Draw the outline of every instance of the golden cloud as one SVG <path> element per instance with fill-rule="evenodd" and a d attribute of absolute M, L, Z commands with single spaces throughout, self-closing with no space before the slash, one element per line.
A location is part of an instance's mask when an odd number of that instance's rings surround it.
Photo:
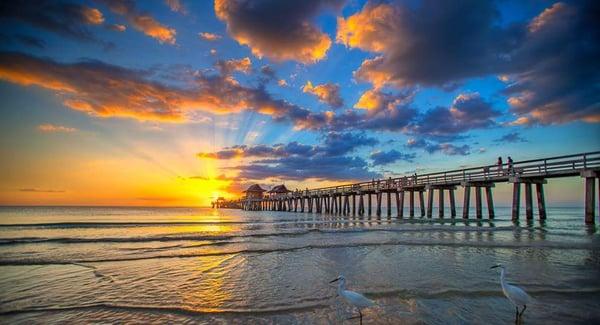
<path fill-rule="evenodd" d="M 58 132 L 63 133 L 72 133 L 78 131 L 76 128 L 69 127 L 58 125 L 51 124 L 47 123 L 48 124 L 42 124 L 38 126 L 38 130 L 42 132 L 54 133 Z"/>
<path fill-rule="evenodd" d="M 198 34 L 201 39 L 208 41 L 215 41 L 220 39 L 221 37 L 220 35 L 212 33 L 206 32 L 202 32 Z"/>
<path fill-rule="evenodd" d="M 218 18 L 226 23 L 228 32 L 238 43 L 249 46 L 253 54 L 260 58 L 264 56 L 277 61 L 293 60 L 305 63 L 313 63 L 324 58 L 331 45 L 331 39 L 310 21 L 325 7 L 339 7 L 342 1 L 338 0 L 304 1 L 281 1 L 277 0 L 250 4 L 243 0 L 215 0 L 215 12 Z"/>
<path fill-rule="evenodd" d="M 87 24 L 96 25 L 102 24 L 104 22 L 104 18 L 102 14 L 98 9 L 87 7 L 83 6 L 85 7 L 82 7 L 82 13 L 83 19 Z"/>
<path fill-rule="evenodd" d="M 333 107 L 338 108 L 343 106 L 343 100 L 340 95 L 340 90 L 338 85 L 329 83 L 319 85 L 315 86 L 308 80 L 303 88 L 303 92 L 312 94 L 316 96 L 320 101 L 328 104 Z"/>

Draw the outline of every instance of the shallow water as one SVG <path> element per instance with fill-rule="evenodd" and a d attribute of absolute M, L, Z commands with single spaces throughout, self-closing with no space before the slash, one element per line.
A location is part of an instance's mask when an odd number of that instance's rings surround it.
<path fill-rule="evenodd" d="M 0 323 L 114 322 L 139 323 L 291 323 L 358 324 L 358 319 L 346 320 L 357 312 L 336 296 L 336 287 L 327 283 L 341 273 L 348 279 L 348 289 L 359 291 L 376 301 L 377 306 L 363 311 L 365 323 L 412 324 L 514 323 L 514 309 L 501 293 L 498 271 L 488 268 L 497 263 L 506 264 L 508 281 L 522 286 L 535 300 L 527 308 L 523 323 L 581 323 L 600 322 L 600 238 L 595 227 L 585 227 L 581 208 L 549 208 L 547 222 L 532 221 L 515 224 L 509 220 L 510 208 L 497 208 L 495 221 L 451 219 L 351 217 L 284 212 L 262 212 L 182 208 L 16 208 L 2 207 L 0 213 Z"/>

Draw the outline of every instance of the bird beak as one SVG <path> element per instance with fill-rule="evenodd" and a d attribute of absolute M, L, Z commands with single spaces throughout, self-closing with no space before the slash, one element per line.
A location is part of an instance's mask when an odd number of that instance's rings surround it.
<path fill-rule="evenodd" d="M 490 267 L 490 269 L 493 269 L 498 267 L 501 265 L 497 265 Z"/>
<path fill-rule="evenodd" d="M 339 278 L 337 278 L 333 280 L 328 283 L 333 283 L 339 280 Z"/>

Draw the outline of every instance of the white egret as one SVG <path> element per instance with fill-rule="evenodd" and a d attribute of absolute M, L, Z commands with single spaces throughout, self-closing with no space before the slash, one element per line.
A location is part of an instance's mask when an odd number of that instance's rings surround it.
<path fill-rule="evenodd" d="M 338 294 L 342 297 L 349 303 L 354 306 L 358 308 L 360 320 L 360 324 L 362 324 L 362 313 L 360 309 L 370 307 L 375 305 L 374 301 L 367 298 L 361 294 L 353 291 L 347 290 L 345 286 L 346 280 L 344 276 L 340 275 L 339 277 L 329 282 L 332 283 L 339 281 L 338 289 L 337 290 Z"/>
<path fill-rule="evenodd" d="M 507 283 L 505 277 L 505 268 L 502 264 L 498 264 L 490 268 L 501 268 L 500 282 L 504 294 L 508 299 L 516 308 L 516 317 L 515 321 L 519 322 L 518 321 L 523 314 L 526 308 L 527 303 L 531 300 L 530 296 L 522 289 L 516 286 Z M 521 305 L 523 308 L 519 314 L 519 308 Z"/>

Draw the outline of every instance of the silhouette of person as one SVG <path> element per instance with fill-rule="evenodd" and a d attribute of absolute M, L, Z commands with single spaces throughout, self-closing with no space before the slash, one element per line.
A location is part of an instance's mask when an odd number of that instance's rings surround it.
<path fill-rule="evenodd" d="M 498 157 L 497 166 L 498 164 L 498 175 L 500 176 L 502 175 L 503 167 L 503 162 L 501 157 Z"/>

